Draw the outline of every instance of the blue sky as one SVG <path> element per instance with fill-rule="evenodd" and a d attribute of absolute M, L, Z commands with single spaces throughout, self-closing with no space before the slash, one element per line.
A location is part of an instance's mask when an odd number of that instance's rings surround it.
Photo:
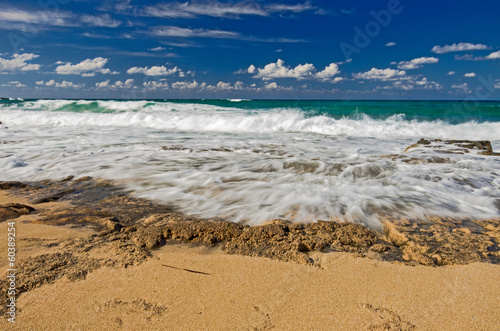
<path fill-rule="evenodd" d="M 497 0 L 469 1 L 389 0 L 385 1 L 251 1 L 202 0 L 198 1 L 136 1 L 132 0 L 84 1 L 57 0 L 21 1 L 4 0 L 0 5 L 0 96 L 29 98 L 250 98 L 319 99 L 435 99 L 500 100 L 500 12 Z"/>

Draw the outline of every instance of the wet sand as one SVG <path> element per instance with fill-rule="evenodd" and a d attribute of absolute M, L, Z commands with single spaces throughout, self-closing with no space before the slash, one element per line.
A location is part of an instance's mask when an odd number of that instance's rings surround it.
<path fill-rule="evenodd" d="M 168 207 L 132 197 L 108 181 L 88 178 L 38 183 L 2 183 L 0 193 L 0 230 L 7 234 L 7 218 L 16 223 L 19 276 L 16 327 L 3 318 L 0 323 L 0 329 L 134 330 L 195 329 L 219 330 L 230 329 L 257 330 L 284 329 L 372 329 L 411 330 L 415 329 L 496 330 L 500 328 L 500 271 L 498 247 L 499 220 L 458 220 L 436 219 L 432 221 L 386 220 L 386 229 L 382 233 L 353 224 L 292 224 L 278 219 L 260 228 L 214 220 L 203 220 L 181 214 Z M 7 259 L 0 259 L 0 268 L 7 269 Z M 6 242 L 2 240 L 0 250 L 7 252 Z M 7 283 L 1 280 L 3 292 Z M 2 291 L 3 309 L 5 295 Z"/>

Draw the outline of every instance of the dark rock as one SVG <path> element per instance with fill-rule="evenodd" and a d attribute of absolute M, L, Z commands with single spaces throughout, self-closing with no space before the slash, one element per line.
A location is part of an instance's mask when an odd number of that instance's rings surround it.
<path fill-rule="evenodd" d="M 19 188 L 23 188 L 28 186 L 27 184 L 17 181 L 3 181 L 5 182 L 0 182 L 0 189 L 6 190 L 5 189 Z"/>
<path fill-rule="evenodd" d="M 428 145 L 432 143 L 430 141 L 423 138 L 421 138 L 417 143 L 417 144 L 421 144 Z"/>
<path fill-rule="evenodd" d="M 477 150 L 479 155 L 493 155 L 498 156 L 500 153 L 495 153 L 492 148 L 490 141 L 482 141 L 460 140 L 443 140 L 439 139 L 429 140 L 422 138 L 416 143 L 412 145 L 405 149 L 405 153 L 406 152 L 411 149 L 416 147 L 437 148 L 435 151 L 440 153 L 455 154 L 461 154 L 468 153 L 473 150 Z M 448 145 L 454 145 L 454 147 L 449 148 Z"/>
<path fill-rule="evenodd" d="M 18 217 L 22 215 L 30 214 L 32 212 L 36 209 L 30 206 L 16 203 L 11 203 L 13 204 L 0 205 L 0 222 L 10 219 L 13 219 Z"/>

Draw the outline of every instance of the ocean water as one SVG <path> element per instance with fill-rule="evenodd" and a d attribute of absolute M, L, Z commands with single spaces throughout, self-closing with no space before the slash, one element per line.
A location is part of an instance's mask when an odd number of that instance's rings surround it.
<path fill-rule="evenodd" d="M 323 219 L 355 222 L 379 229 L 384 217 L 424 219 L 434 216 L 483 218 L 500 217 L 500 157 L 479 155 L 475 153 L 441 155 L 447 162 L 406 162 L 401 158 L 386 155 L 408 155 L 404 149 L 421 138 L 490 140 L 495 150 L 500 150 L 500 102 L 386 101 L 173 100 L 0 100 L 0 180 L 32 181 L 50 178 L 93 176 L 116 180 L 139 196 L 158 200 L 187 213 L 207 217 L 222 217 L 232 221 L 259 224 L 278 218 L 307 222 Z M 439 152 L 428 150 L 434 156 Z M 425 158 L 422 151 L 417 156 Z"/>

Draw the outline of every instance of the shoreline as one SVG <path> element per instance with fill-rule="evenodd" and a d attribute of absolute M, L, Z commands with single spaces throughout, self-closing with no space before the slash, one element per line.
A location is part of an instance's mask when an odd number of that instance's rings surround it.
<path fill-rule="evenodd" d="M 46 291 L 65 291 L 69 289 L 84 288 L 99 279 L 113 283 L 107 274 L 133 275 L 132 269 L 143 274 L 150 267 L 189 277 L 195 271 L 211 274 L 212 263 L 224 269 L 225 265 L 252 264 L 286 270 L 292 276 L 292 269 L 307 273 L 328 272 L 358 265 L 359 270 L 350 270 L 359 278 L 366 270 L 379 269 L 386 275 L 389 270 L 406 273 L 415 281 L 412 269 L 427 277 L 455 272 L 482 277 L 491 293 L 487 294 L 485 287 L 467 294 L 472 300 L 478 293 L 497 302 L 499 297 L 492 289 L 498 285 L 500 220 L 457 220 L 440 218 L 419 222 L 404 220 L 386 221 L 383 233 L 352 223 L 321 222 L 306 224 L 275 220 L 259 226 L 251 226 L 218 220 L 205 220 L 179 213 L 166 206 L 144 199 L 134 198 L 110 181 L 86 177 L 78 179 L 68 178 L 57 181 L 43 181 L 39 183 L 0 182 L 0 225 L 6 229 L 6 219 L 15 220 L 18 227 L 19 273 L 24 276 L 18 279 L 19 321 L 25 321 L 31 326 L 39 326 L 54 320 L 39 310 L 39 295 L 47 295 Z M 149 325 L 155 328 L 153 321 L 164 321 L 172 317 L 167 304 L 164 308 L 158 301 L 138 297 L 125 300 L 118 297 L 100 303 L 101 318 L 115 317 L 130 327 L 144 318 L 127 321 L 123 314 L 131 310 L 133 315 L 139 311 L 149 312 Z M 366 301 L 357 304 L 356 309 L 369 320 L 374 317 L 384 320 L 386 324 L 366 324 L 375 327 L 394 325 L 409 330 L 423 322 L 402 318 L 394 307 Z M 313 287 L 315 295 L 321 296 L 316 287 L 321 287 L 321 282 L 299 278 L 296 285 L 302 284 Z M 134 283 L 120 286 L 120 295 L 125 295 L 134 286 L 154 286 Z M 100 302 L 110 294 L 103 289 L 89 296 Z M 189 257 L 203 264 L 204 268 L 184 262 L 183 257 Z M 497 314 L 490 327 L 499 321 L 499 312 L 491 306 L 488 314 Z M 41 322 L 23 313 L 42 314 Z M 178 284 L 189 292 L 193 292 L 193 284 Z M 330 277 L 345 278 L 344 272 L 333 272 Z M 257 319 L 257 310 L 253 309 L 245 316 Z M 248 281 L 245 287 L 255 288 L 261 285 Z M 263 323 L 278 326 L 269 316 Z M 356 284 L 350 283 L 349 291 L 358 291 Z M 452 289 L 460 284 L 446 280 Z M 69 309 L 77 316 L 78 305 Z M 3 316 L 6 295 L 2 293 Z M 272 272 L 269 277 L 282 277 Z M 71 321 L 82 327 L 87 324 Z M 2 259 L 2 267 L 6 268 L 6 261 Z M 2 279 L 2 291 L 7 287 Z M 171 263 L 169 259 L 174 258 L 178 263 Z M 238 275 L 245 277 L 243 269 Z M 171 257 L 163 261 L 163 255 Z M 377 279 L 377 270 L 372 276 Z M 391 278 L 398 277 L 389 272 Z M 156 280 L 162 284 L 166 280 Z"/>

